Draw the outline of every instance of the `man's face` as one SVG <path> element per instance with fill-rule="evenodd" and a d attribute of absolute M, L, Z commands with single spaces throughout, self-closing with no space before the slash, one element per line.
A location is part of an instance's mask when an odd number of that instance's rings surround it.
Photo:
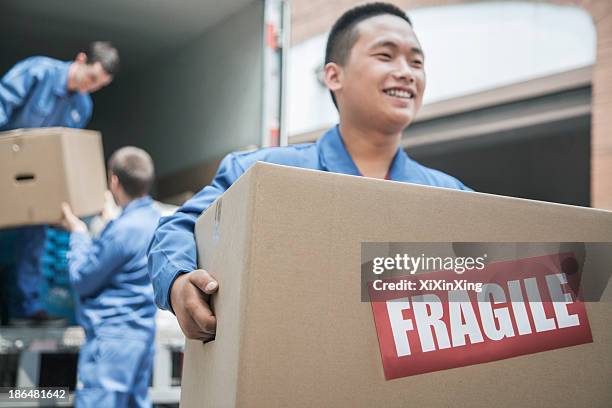
<path fill-rule="evenodd" d="M 424 57 L 420 45 L 412 28 L 405 20 L 393 15 L 379 15 L 360 22 L 357 26 L 358 38 L 352 48 L 339 76 L 339 86 L 336 93 L 341 115 L 360 124 L 372 126 L 393 132 L 402 130 L 412 122 L 421 106 L 425 87 Z"/>
<path fill-rule="evenodd" d="M 113 77 L 107 73 L 99 62 L 96 62 L 92 64 L 80 63 L 75 74 L 75 83 L 78 91 L 85 93 L 93 93 L 107 85 L 112 81 Z"/>

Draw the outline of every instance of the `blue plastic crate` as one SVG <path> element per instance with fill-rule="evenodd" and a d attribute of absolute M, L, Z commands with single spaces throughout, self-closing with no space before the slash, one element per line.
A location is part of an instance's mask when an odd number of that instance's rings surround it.
<path fill-rule="evenodd" d="M 0 264 L 11 265 L 16 263 L 16 258 L 15 254 L 16 250 L 16 243 L 19 236 L 18 231 L 10 229 L 6 230 L 0 230 Z"/>
<path fill-rule="evenodd" d="M 40 298 L 43 309 L 51 316 L 65 318 L 69 324 L 75 324 L 76 322 L 74 304 L 74 294 L 70 286 L 60 286 L 51 284 L 47 281 L 44 281 L 41 287 L 41 296 Z"/>
<path fill-rule="evenodd" d="M 45 245 L 45 250 L 41 260 L 42 272 L 43 277 L 41 287 L 41 303 L 44 309 L 49 315 L 66 318 L 71 323 L 75 323 L 75 318 L 73 292 L 70 284 L 68 270 L 68 258 L 70 235 L 67 231 L 52 228 L 48 228 L 47 231 Z"/>

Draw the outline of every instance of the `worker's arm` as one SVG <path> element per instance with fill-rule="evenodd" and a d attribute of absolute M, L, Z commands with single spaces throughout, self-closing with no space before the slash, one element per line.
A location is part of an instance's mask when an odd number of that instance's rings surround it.
<path fill-rule="evenodd" d="M 194 234 L 195 223 L 200 214 L 204 211 L 244 173 L 244 168 L 239 164 L 235 155 L 231 154 L 223 158 L 213 182 L 189 200 L 174 214 L 161 219 L 148 250 L 148 266 L 154 289 L 156 303 L 161 309 L 170 310 L 174 312 L 186 337 L 210 340 L 214 337 L 216 321 L 206 301 L 206 295 L 217 291 L 217 283 L 205 270 L 197 269 L 196 248 Z"/>
<path fill-rule="evenodd" d="M 81 232 L 76 232 L 71 234 L 70 245 L 69 272 L 70 282 L 76 293 L 81 297 L 87 297 L 95 294 L 108 285 L 113 276 L 117 273 L 118 269 L 127 262 L 126 255 L 124 250 L 125 246 L 112 234 L 108 234 L 97 239 L 92 240 L 87 233 Z"/>
<path fill-rule="evenodd" d="M 81 297 L 94 295 L 106 286 L 121 266 L 127 262 L 129 255 L 125 250 L 126 246 L 125 237 L 108 225 L 99 238 L 93 241 L 88 234 L 85 224 L 73 214 L 69 205 L 64 203 L 61 208 L 63 213 L 62 226 L 71 232 L 69 260 L 68 266 L 70 282 L 76 293 Z"/>
<path fill-rule="evenodd" d="M 0 79 L 0 127 L 10 121 L 13 111 L 23 105 L 30 91 L 37 81 L 36 76 L 30 72 L 31 64 L 26 60 L 16 65 Z"/>
<path fill-rule="evenodd" d="M 459 182 L 460 184 L 459 189 L 463 191 L 473 192 L 475 191 L 471 188 L 467 186 L 461 182 Z"/>

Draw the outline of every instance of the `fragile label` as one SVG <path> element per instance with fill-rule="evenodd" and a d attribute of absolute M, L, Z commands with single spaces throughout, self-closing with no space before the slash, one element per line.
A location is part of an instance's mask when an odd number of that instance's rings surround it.
<path fill-rule="evenodd" d="M 572 267 L 575 261 L 571 252 L 488 264 L 483 269 L 468 271 L 459 276 L 453 271 L 431 272 L 370 281 L 368 287 L 386 380 L 435 371 L 494 361 L 522 355 L 593 342 L 584 302 L 579 297 L 580 269 Z"/>

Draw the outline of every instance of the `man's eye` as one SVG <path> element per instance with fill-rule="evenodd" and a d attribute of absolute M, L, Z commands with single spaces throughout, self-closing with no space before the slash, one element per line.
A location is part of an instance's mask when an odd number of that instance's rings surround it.
<path fill-rule="evenodd" d="M 423 61 L 421 60 L 413 60 L 412 63 L 414 66 L 418 66 L 419 67 L 423 65 Z"/>
<path fill-rule="evenodd" d="M 381 59 L 386 60 L 391 60 L 392 56 L 390 54 L 386 53 L 380 53 L 376 55 Z"/>

